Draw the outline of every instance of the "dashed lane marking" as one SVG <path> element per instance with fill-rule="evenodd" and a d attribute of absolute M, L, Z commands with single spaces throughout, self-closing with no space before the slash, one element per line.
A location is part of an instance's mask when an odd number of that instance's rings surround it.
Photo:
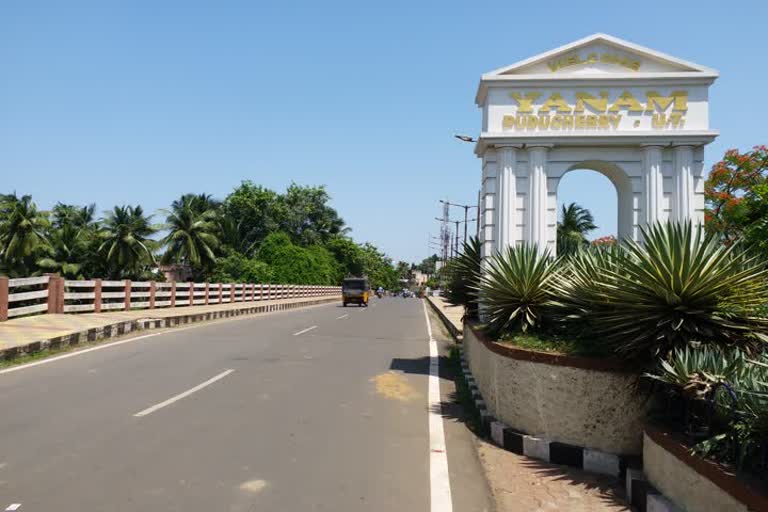
<path fill-rule="evenodd" d="M 233 369 L 229 369 L 202 383 L 167 400 L 152 406 L 135 414 L 134 417 L 142 417 L 174 403 L 210 385 L 232 373 L 236 370 Z"/>
<path fill-rule="evenodd" d="M 315 329 L 319 326 L 315 325 L 313 326 L 312 326 L 297 332 L 292 335 L 294 336 L 298 336 L 305 333 Z"/>

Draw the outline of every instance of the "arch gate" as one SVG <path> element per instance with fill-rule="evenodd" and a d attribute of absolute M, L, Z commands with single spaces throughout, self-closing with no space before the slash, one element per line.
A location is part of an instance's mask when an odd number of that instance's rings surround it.
<path fill-rule="evenodd" d="M 482 131 L 474 151 L 482 160 L 479 234 L 484 258 L 509 245 L 528 242 L 555 252 L 558 183 L 564 174 L 575 169 L 590 169 L 605 175 L 616 186 L 618 201 L 618 237 L 638 240 L 641 225 L 668 220 L 703 222 L 703 148 L 718 135 L 708 125 L 708 88 L 718 76 L 716 71 L 603 34 L 597 34 L 482 76 L 476 100 L 483 113 Z"/>

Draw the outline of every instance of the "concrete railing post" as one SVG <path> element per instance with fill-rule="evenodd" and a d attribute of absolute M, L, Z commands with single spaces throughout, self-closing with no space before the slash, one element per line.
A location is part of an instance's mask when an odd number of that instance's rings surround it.
<path fill-rule="evenodd" d="M 234 303 L 236 298 L 236 293 L 238 284 L 234 283 L 230 286 L 230 303 Z"/>
<path fill-rule="evenodd" d="M 124 309 L 129 312 L 131 308 L 131 294 L 132 280 L 124 280 Z"/>
<path fill-rule="evenodd" d="M 50 314 L 63 313 L 64 297 L 63 299 L 64 291 L 64 280 L 56 275 L 50 275 L 48 285 L 48 313 Z"/>
<path fill-rule="evenodd" d="M 210 285 L 207 281 L 205 284 L 205 292 L 204 301 L 205 305 L 208 305 L 209 304 L 210 294 Z"/>
<path fill-rule="evenodd" d="M 218 302 L 220 305 L 223 301 L 223 285 L 222 283 L 218 283 Z"/>
<path fill-rule="evenodd" d="M 149 294 L 150 292 L 149 301 L 149 309 L 154 309 L 155 307 L 156 295 L 156 283 L 153 279 L 153 281 L 150 281 Z"/>
<path fill-rule="evenodd" d="M 102 309 L 102 279 L 94 279 L 94 313 L 100 313 Z"/>
<path fill-rule="evenodd" d="M 9 301 L 9 278 L 5 276 L 0 276 L 0 321 L 4 321 L 8 319 Z"/>
<path fill-rule="evenodd" d="M 171 284 L 170 305 L 170 307 L 175 307 L 176 303 L 176 283 L 174 280 Z"/>

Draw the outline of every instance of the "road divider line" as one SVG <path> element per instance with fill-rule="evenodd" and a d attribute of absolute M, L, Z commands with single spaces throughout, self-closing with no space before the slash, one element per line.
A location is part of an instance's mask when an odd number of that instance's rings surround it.
<path fill-rule="evenodd" d="M 428 400 L 429 438 L 430 498 L 430 512 L 452 512 L 452 498 L 450 484 L 450 477 L 448 469 L 447 449 L 445 439 L 442 412 L 442 403 L 439 384 L 439 353 L 436 341 L 434 340 L 425 299 L 423 305 L 429 341 L 429 355 Z"/>
<path fill-rule="evenodd" d="M 15 503 L 10 505 L 4 510 L 9 511 L 14 511 L 18 510 L 21 506 L 21 504 L 19 503 Z"/>
<path fill-rule="evenodd" d="M 315 325 L 313 326 L 312 326 L 297 332 L 292 335 L 294 336 L 298 336 L 305 333 L 315 329 L 319 326 Z"/>
<path fill-rule="evenodd" d="M 346 314 L 342 315 L 336 318 L 338 320 L 346 318 L 350 317 L 349 316 L 349 314 Z"/>
<path fill-rule="evenodd" d="M 133 415 L 135 417 L 142 417 L 174 403 L 210 385 L 234 372 L 234 369 L 229 369 L 202 383 L 167 400 L 160 403 L 156 404 Z"/>

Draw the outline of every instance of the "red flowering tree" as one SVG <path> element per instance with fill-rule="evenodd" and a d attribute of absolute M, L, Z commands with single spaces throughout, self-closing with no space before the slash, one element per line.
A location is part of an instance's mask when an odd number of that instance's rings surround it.
<path fill-rule="evenodd" d="M 741 154 L 735 149 L 728 150 L 723 159 L 714 165 L 706 182 L 705 187 L 706 208 L 705 213 L 705 225 L 708 232 L 716 234 L 727 244 L 740 238 L 768 249 L 768 172 L 768 148 L 764 146 L 756 146 L 750 151 Z"/>
<path fill-rule="evenodd" d="M 600 248 L 613 246 L 617 244 L 617 239 L 612 235 L 608 235 L 593 240 L 589 243 L 593 247 L 600 247 Z"/>

